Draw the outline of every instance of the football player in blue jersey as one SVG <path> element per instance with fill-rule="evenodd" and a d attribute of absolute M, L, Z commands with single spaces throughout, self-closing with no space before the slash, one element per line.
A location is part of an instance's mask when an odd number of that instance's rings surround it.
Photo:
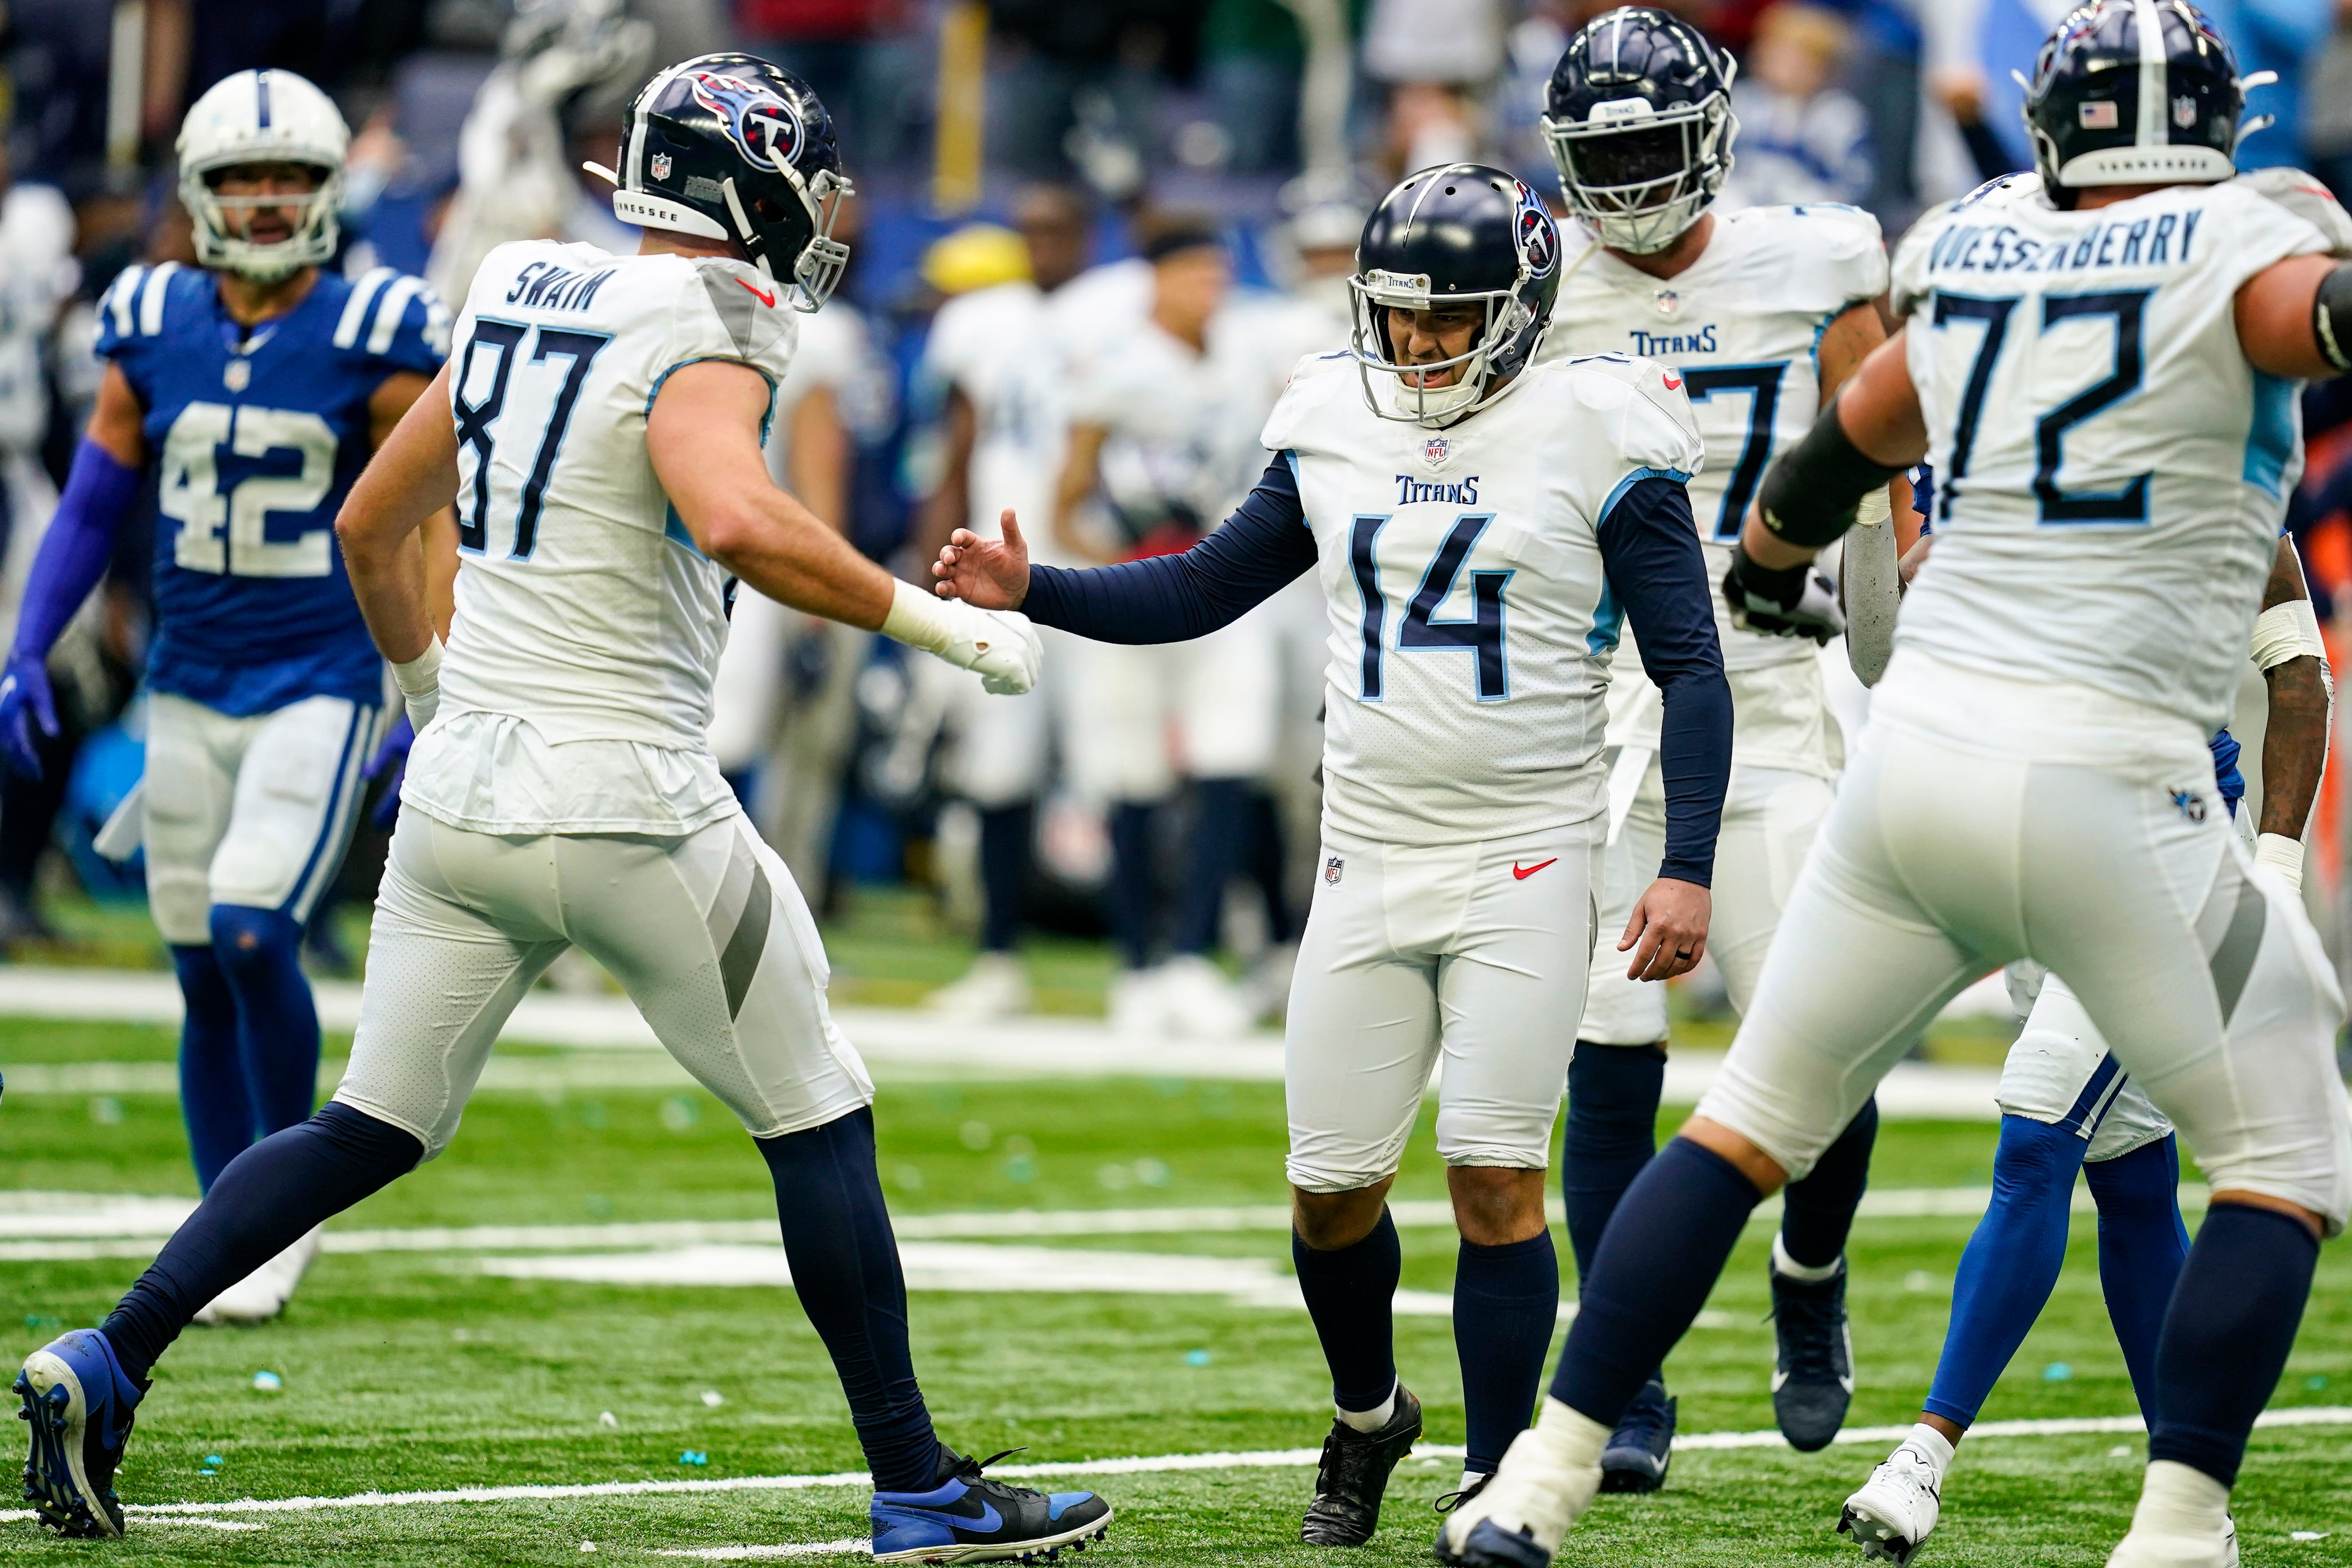
<path fill-rule="evenodd" d="M 201 270 L 171 264 L 127 268 L 100 300 L 98 352 L 110 361 L 56 517 L 37 558 L 0 688 L 0 745 L 13 767 L 37 773 L 31 727 L 54 734 L 57 724 L 45 656 L 103 572 L 113 535 L 143 507 L 157 517 L 143 834 L 152 915 L 173 952 L 186 1007 L 180 1058 L 183 1102 L 198 1181 L 205 1187 L 250 1143 L 310 1114 L 320 1042 L 315 1009 L 297 956 L 300 927 L 338 868 L 384 714 L 384 670 L 356 605 L 331 525 L 351 484 L 446 358 L 447 313 L 421 280 L 380 269 L 352 281 L 320 269 L 334 253 L 347 127 L 333 103 L 311 83 L 285 70 L 246 70 L 215 85 L 190 110 L 178 141 L 181 200 L 191 214 Z M 213 1319 L 252 1322 L 279 1312 L 316 1245 L 315 1232 L 214 1302 Z"/>

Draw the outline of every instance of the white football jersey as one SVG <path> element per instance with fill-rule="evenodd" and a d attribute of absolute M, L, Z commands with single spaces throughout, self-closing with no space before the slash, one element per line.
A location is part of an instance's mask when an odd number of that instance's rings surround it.
<path fill-rule="evenodd" d="M 2056 210 L 2034 176 L 2010 177 L 1923 218 L 1903 244 L 1893 272 L 1895 309 L 1908 319 L 1907 360 L 1926 419 L 1936 480 L 1936 551 L 1906 597 L 1895 646 L 2026 681 L 2084 685 L 2214 731 L 2225 722 L 2289 496 L 2303 468 L 2298 383 L 2260 372 L 2246 361 L 2231 308 L 2239 287 L 2282 258 L 2307 253 L 2352 254 L 2352 221 L 2309 176 L 2269 170 L 2221 184 L 2170 187 L 2122 204 L 2078 213 Z"/>
<path fill-rule="evenodd" d="M 1598 528 L 1622 488 L 1645 476 L 1697 474 L 1705 447 L 1673 372 L 1647 361 L 1613 357 L 1534 366 L 1496 403 L 1443 432 L 1378 417 L 1366 403 L 1356 363 L 1339 353 L 1303 361 L 1264 430 L 1263 443 L 1293 461 L 1330 618 L 1323 819 L 1335 831 L 1397 844 L 1441 844 L 1478 841 L 1589 821 L 1604 807 L 1603 698 L 1622 613 L 1608 590 Z"/>
<path fill-rule="evenodd" d="M 1001 511 L 1011 507 L 1018 515 L 1034 559 L 1045 564 L 1068 564 L 1050 528 L 1055 496 L 1067 445 L 1066 376 L 1051 298 L 1029 282 L 1014 282 L 971 292 L 947 301 L 935 318 L 924 351 L 924 373 L 960 390 L 974 409 L 976 431 L 970 467 L 968 526 L 986 538 L 997 537 Z"/>
<path fill-rule="evenodd" d="M 1770 462 L 1801 441 L 1818 417 L 1821 395 L 1818 346 L 1828 323 L 1855 304 L 1876 299 L 1887 287 L 1888 267 L 1877 220 L 1855 208 L 1827 205 L 1755 207 L 1717 215 L 1715 233 L 1696 263 L 1670 280 L 1654 278 L 1604 250 L 1595 251 L 1564 278 L 1543 352 L 1545 359 L 1617 351 L 1662 361 L 1679 373 L 1708 453 L 1707 466 L 1689 486 L 1712 582 L 1719 584 L 1738 530 Z M 1802 640 L 1762 636 L 1733 627 L 1717 589 L 1717 632 L 1734 695 L 1736 758 L 1752 765 L 1819 772 L 1832 750 L 1813 647 Z M 1663 707 L 1634 659 L 1621 659 L 1611 701 L 1611 743 L 1656 747 Z"/>
<path fill-rule="evenodd" d="M 536 749 L 601 741 L 677 755 L 646 765 L 693 772 L 687 783 L 655 779 L 643 821 L 662 821 L 679 796 L 704 797 L 717 774 L 707 749 L 714 677 L 726 636 L 730 577 L 699 552 L 663 491 L 646 448 L 646 414 L 668 373 L 698 361 L 719 360 L 749 364 L 775 386 L 784 381 L 797 336 L 796 317 L 773 280 L 746 262 L 664 255 L 620 256 L 583 245 L 531 240 L 496 247 L 477 275 L 454 336 L 448 382 L 458 437 L 460 559 L 455 621 L 441 676 L 442 707 L 412 763 L 407 793 L 433 814 L 479 828 L 489 808 L 456 804 L 467 769 L 490 774 L 492 757 L 519 761 L 524 773 L 560 766 Z M 551 831 L 584 831 L 630 816 L 626 800 L 585 819 L 551 806 L 531 821 Z M 485 737 L 478 752 L 425 743 L 453 726 Z M 478 716 L 527 727 L 529 757 L 517 753 L 513 725 L 467 724 Z M 530 799 L 543 803 L 562 796 L 567 776 L 553 777 Z"/>

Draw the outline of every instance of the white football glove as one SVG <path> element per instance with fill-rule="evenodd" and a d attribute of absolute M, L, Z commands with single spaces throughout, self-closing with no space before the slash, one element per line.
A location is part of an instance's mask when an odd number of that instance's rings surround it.
<path fill-rule="evenodd" d="M 952 664 L 981 674 L 985 690 L 993 695 L 1024 695 L 1034 688 L 1042 667 L 1043 643 L 1029 619 L 1016 612 L 980 610 L 959 600 L 941 600 L 901 580 L 896 586 L 893 603 L 880 631 L 907 644 L 931 652 Z"/>

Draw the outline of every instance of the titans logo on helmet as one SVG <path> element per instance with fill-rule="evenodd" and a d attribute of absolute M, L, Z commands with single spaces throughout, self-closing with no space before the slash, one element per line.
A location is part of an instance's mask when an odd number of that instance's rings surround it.
<path fill-rule="evenodd" d="M 694 72 L 689 78 L 695 99 L 719 118 L 730 137 L 753 162 L 765 165 L 774 158 L 790 164 L 798 152 L 804 135 L 799 119 L 788 102 L 760 86 L 739 78 L 712 72 Z"/>
<path fill-rule="evenodd" d="M 1531 277 L 1541 277 L 1549 275 L 1559 260 L 1560 244 L 1557 226 L 1538 195 L 1522 181 L 1517 184 L 1518 204 L 1516 221 L 1518 246 Z"/>

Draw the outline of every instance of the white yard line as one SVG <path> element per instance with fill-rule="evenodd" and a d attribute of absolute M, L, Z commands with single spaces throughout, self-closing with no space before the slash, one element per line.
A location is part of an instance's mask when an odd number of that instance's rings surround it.
<path fill-rule="evenodd" d="M 1265 1030 L 1233 1041 L 1189 1041 L 1118 1034 L 1096 1020 L 1034 1018 L 982 1026 L 954 1022 L 919 1009 L 837 1009 L 835 1016 L 870 1065 L 894 1077 L 1135 1077 L 1279 1082 L 1284 1072 L 1279 1034 Z M 566 1088 L 691 1086 L 691 1079 L 669 1062 L 633 1005 L 620 996 L 533 993 L 521 1003 L 501 1037 L 505 1040 L 633 1054 L 603 1065 L 563 1059 L 492 1059 L 483 1088 L 530 1092 Z M 0 967 L 0 1015 L 176 1025 L 182 1014 L 176 982 L 168 973 Z M 1905 1062 L 1879 1088 L 1880 1110 L 1890 1119 L 1997 1121 L 1992 1070 Z M 26 1064 L 5 1069 L 11 1093 L 176 1093 L 176 1073 L 170 1063 Z M 1669 1060 L 1664 1095 L 1670 1103 L 1695 1103 L 1721 1061 L 1716 1053 L 1676 1052 Z M 314 985 L 320 1021 L 330 1030 L 347 1032 L 358 1023 L 360 988 L 348 981 Z"/>
<path fill-rule="evenodd" d="M 127 1512 L 146 1516 L 299 1513 L 335 1510 L 709 1493 L 867 1488 L 872 1480 L 864 1471 L 824 1474 L 512 1486 L 279 1499 L 128 1505 Z M 1169 1455 L 999 1466 L 989 1472 L 999 1479 L 1160 1474 L 1207 1470 L 1306 1468 L 1319 1462 L 1319 1448 L 1302 1448 Z M 1970 1429 L 1970 1440 L 2137 1433 L 2145 1428 L 2138 1415 L 2104 1417 L 1983 1421 Z M 2255 1419 L 2258 1429 L 2352 1425 L 2352 1406 L 2269 1410 Z M 1689 1434 L 1675 1439 L 1676 1449 L 1777 1448 L 1786 1445 L 1778 1430 Z M 1846 1428 L 1833 1441 L 1843 1445 L 1895 1444 L 1910 1434 L 1909 1426 Z M 1459 1459 L 1465 1452 L 1459 1445 L 1422 1445 L 1414 1457 Z M 0 1511 L 0 1523 L 31 1520 L 31 1510 Z"/>

